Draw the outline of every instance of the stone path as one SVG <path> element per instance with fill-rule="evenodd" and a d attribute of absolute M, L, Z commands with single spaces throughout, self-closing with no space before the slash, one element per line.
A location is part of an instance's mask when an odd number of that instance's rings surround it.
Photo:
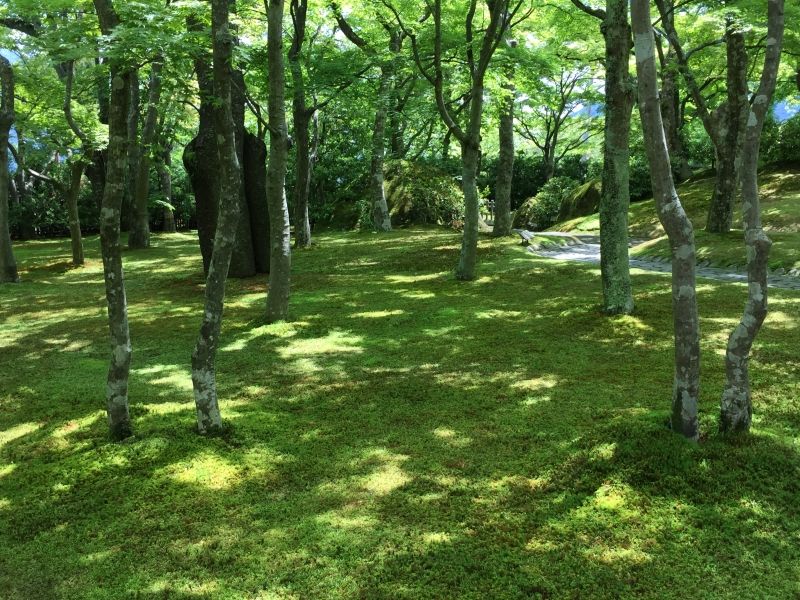
<path fill-rule="evenodd" d="M 536 232 L 535 236 L 559 239 L 564 245 L 556 247 L 544 247 L 533 245 L 529 246 L 529 251 L 539 256 L 560 260 L 594 263 L 600 264 L 600 251 L 599 236 L 588 234 L 577 234 L 558 232 Z M 721 268 L 700 264 L 697 269 L 697 276 L 721 281 L 747 283 L 747 274 L 743 269 Z M 671 273 L 671 264 L 669 260 L 630 258 L 631 267 L 649 271 Z M 791 275 L 776 273 L 770 273 L 767 286 L 780 289 L 800 290 L 800 277 Z M 631 246 L 637 245 L 643 240 L 633 240 Z"/>

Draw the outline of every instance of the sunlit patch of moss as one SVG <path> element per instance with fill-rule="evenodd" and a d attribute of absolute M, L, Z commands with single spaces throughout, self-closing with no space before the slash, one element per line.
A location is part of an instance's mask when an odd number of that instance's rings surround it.
<path fill-rule="evenodd" d="M 0 448 L 9 443 L 17 439 L 36 431 L 42 427 L 42 423 L 30 422 L 25 422 L 1 431 L 0 432 Z"/>
<path fill-rule="evenodd" d="M 208 453 L 204 453 L 188 461 L 171 465 L 165 470 L 165 474 L 178 482 L 198 485 L 208 489 L 217 490 L 230 489 L 239 479 L 239 468 L 219 456 Z"/>
<path fill-rule="evenodd" d="M 398 309 L 394 310 L 370 311 L 356 313 L 352 314 L 350 318 L 375 319 L 383 318 L 405 314 L 405 311 Z"/>
<path fill-rule="evenodd" d="M 347 331 L 333 329 L 325 336 L 294 341 L 279 350 L 280 355 L 285 358 L 292 358 L 299 355 L 314 355 L 348 353 L 360 353 L 364 351 L 361 345 L 364 338 Z"/>

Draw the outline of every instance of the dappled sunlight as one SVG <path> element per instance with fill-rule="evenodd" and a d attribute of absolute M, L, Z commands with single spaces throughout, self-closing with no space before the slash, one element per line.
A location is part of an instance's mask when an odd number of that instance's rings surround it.
<path fill-rule="evenodd" d="M 329 354 L 354 353 L 362 353 L 364 337 L 356 335 L 348 331 L 332 329 L 326 336 L 292 341 L 285 346 L 276 350 L 282 358 L 293 358 L 297 356 L 309 356 Z"/>
<path fill-rule="evenodd" d="M 4 430 L 0 431 L 0 448 L 13 441 L 39 430 L 43 425 L 42 423 L 32 422 L 25 422 Z"/>
<path fill-rule="evenodd" d="M 171 465 L 163 470 L 163 474 L 179 482 L 198 485 L 213 490 L 221 490 L 228 489 L 238 482 L 241 468 L 218 456 L 210 453 L 205 453 L 193 458 L 191 461 Z"/>
<path fill-rule="evenodd" d="M 372 319 L 387 318 L 385 317 L 397 316 L 405 314 L 405 310 L 398 309 L 394 310 L 370 311 L 351 314 L 350 318 Z"/>

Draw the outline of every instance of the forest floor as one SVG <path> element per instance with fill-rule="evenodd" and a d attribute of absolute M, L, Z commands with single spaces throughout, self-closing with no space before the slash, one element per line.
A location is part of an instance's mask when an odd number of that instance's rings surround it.
<path fill-rule="evenodd" d="M 535 258 L 513 239 L 480 241 L 480 279 L 466 284 L 452 278 L 461 240 L 455 232 L 418 228 L 385 235 L 338 233 L 320 235 L 316 248 L 295 254 L 291 322 L 264 326 L 265 278 L 231 281 L 217 371 L 227 434 L 206 440 L 196 434 L 188 364 L 200 322 L 203 279 L 197 241 L 190 233 L 155 237 L 154 249 L 124 253 L 134 354 L 130 393 L 136 436 L 123 443 L 109 443 L 103 409 L 108 342 L 102 274 L 96 238 L 88 240 L 88 266 L 70 269 L 68 240 L 30 242 L 16 246 L 23 283 L 0 287 L 0 596 L 5 600 L 163 598 L 463 598 L 783 598 L 800 596 L 800 293 L 776 290 L 751 363 L 756 413 L 751 436 L 726 439 L 716 433 L 725 341 L 746 300 L 743 285 L 704 281 L 699 285 L 703 357 L 701 442 L 693 445 L 666 429 L 672 382 L 671 296 L 668 275 L 634 271 L 637 313 L 610 319 L 600 315 L 597 266 Z"/>
<path fill-rule="evenodd" d="M 772 269 L 800 272 L 800 165 L 769 166 L 760 173 L 759 180 L 761 186 L 763 219 L 765 230 L 774 243 L 771 251 L 769 264 Z M 704 231 L 714 181 L 713 174 L 706 173 L 698 175 L 679 186 L 679 195 L 688 215 L 694 224 L 698 262 L 717 267 L 742 266 L 746 261 L 746 254 L 741 227 L 741 206 L 737 205 L 734 216 L 734 230 L 727 234 L 709 234 Z M 629 215 L 631 237 L 648 240 L 631 250 L 634 258 L 653 258 L 668 259 L 670 253 L 668 241 L 661 226 L 652 200 L 632 203 Z M 599 231 L 599 219 L 597 215 L 589 215 L 559 224 L 556 228 L 561 231 L 592 233 Z"/>

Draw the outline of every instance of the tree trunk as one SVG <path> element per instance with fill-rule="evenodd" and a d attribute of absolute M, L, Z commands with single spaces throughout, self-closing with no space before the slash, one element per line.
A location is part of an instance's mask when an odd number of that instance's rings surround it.
<path fill-rule="evenodd" d="M 287 319 L 290 288 L 291 262 L 291 240 L 290 223 L 285 191 L 285 178 L 287 165 L 288 139 L 284 104 L 285 96 L 285 81 L 282 38 L 283 28 L 284 0 L 265 0 L 268 17 L 268 47 L 269 99 L 268 103 L 270 138 L 270 148 L 267 175 L 267 198 L 270 222 L 270 240 L 271 244 L 269 286 L 266 310 L 267 323 Z"/>
<path fill-rule="evenodd" d="M 303 11 L 302 19 L 296 18 L 294 37 L 292 49 L 289 55 L 290 67 L 293 83 L 293 106 L 294 142 L 296 149 L 296 178 L 294 194 L 294 212 L 295 246 L 299 248 L 309 247 L 311 243 L 311 235 L 308 210 L 311 172 L 310 155 L 309 125 L 313 114 L 306 106 L 305 90 L 303 70 L 300 55 L 304 38 L 305 16 Z"/>
<path fill-rule="evenodd" d="M 738 181 L 738 166 L 749 104 L 749 94 L 747 82 L 747 69 L 748 63 L 744 35 L 741 31 L 735 30 L 730 23 L 726 32 L 727 60 L 727 103 L 719 109 L 718 134 L 721 143 L 716 149 L 716 175 L 715 184 L 705 230 L 712 233 L 727 233 L 731 228 Z"/>
<path fill-rule="evenodd" d="M 465 205 L 464 229 L 459 261 L 456 271 L 457 279 L 466 281 L 473 280 L 476 275 L 477 251 L 479 228 L 479 195 L 476 181 L 480 150 L 479 141 L 472 137 L 462 144 L 462 183 Z M 478 102 L 474 96 L 472 102 Z"/>
<path fill-rule="evenodd" d="M 749 357 L 756 337 L 767 315 L 768 288 L 767 283 L 769 253 L 772 243 L 762 228 L 760 202 L 757 173 L 761 136 L 766 115 L 770 107 L 776 84 L 784 32 L 784 0 L 769 0 L 768 5 L 768 24 L 766 57 L 758 91 L 755 96 L 745 127 L 741 169 L 742 177 L 743 215 L 748 262 L 748 298 L 742 319 L 729 338 L 725 358 L 726 374 L 721 403 L 720 430 L 724 432 L 746 432 L 750 428 L 752 413 L 752 401 L 749 377 Z"/>
<path fill-rule="evenodd" d="M 17 167 L 12 185 L 16 186 L 17 194 L 17 203 L 24 215 L 29 209 L 29 201 L 28 197 L 29 193 L 26 174 L 26 146 L 22 129 L 17 124 L 16 128 L 17 144 L 16 161 Z M 18 231 L 20 239 L 24 240 L 33 239 L 36 235 L 36 231 L 33 223 L 33 219 L 25 216 L 18 225 Z"/>
<path fill-rule="evenodd" d="M 133 249 L 144 249 L 150 247 L 149 211 L 148 206 L 149 196 L 150 168 L 152 145 L 155 139 L 158 116 L 158 108 L 161 92 L 161 74 L 162 62 L 153 62 L 151 69 L 147 110 L 141 136 L 140 151 L 135 182 L 133 206 L 128 245 Z"/>
<path fill-rule="evenodd" d="M 109 136 L 106 178 L 100 220 L 101 247 L 111 340 L 111 359 L 107 382 L 107 414 L 112 438 L 119 440 L 131 436 L 132 432 L 128 401 L 128 383 L 131 360 L 131 343 L 129 331 L 120 239 L 120 217 L 126 179 L 128 125 L 127 121 L 130 92 L 130 74 L 114 61 L 110 62 L 111 84 L 109 111 Z M 110 0 L 94 0 L 102 32 L 109 37 L 120 22 Z"/>
<path fill-rule="evenodd" d="M 136 181 L 141 153 L 139 142 L 140 93 L 138 70 L 131 70 L 130 75 L 130 83 L 127 122 L 127 152 L 126 183 L 124 189 L 124 196 L 121 211 L 121 226 L 123 231 L 129 231 L 134 209 Z"/>
<path fill-rule="evenodd" d="M 8 153 L 8 146 L 11 127 L 15 119 L 14 102 L 15 102 L 14 77 L 11 64 L 4 56 L 0 55 L 0 283 L 17 282 L 18 278 L 17 266 L 13 251 L 10 234 L 9 213 L 9 192 L 10 180 Z"/>
<path fill-rule="evenodd" d="M 391 231 L 391 220 L 385 193 L 384 177 L 385 137 L 388 97 L 391 82 L 390 71 L 387 67 L 382 66 L 378 91 L 372 141 L 372 154 L 370 176 L 371 184 L 373 225 L 375 230 L 383 232 Z"/>
<path fill-rule="evenodd" d="M 157 161 L 156 166 L 159 178 L 161 192 L 166 204 L 172 205 L 172 181 L 170 168 L 172 147 L 169 145 L 163 149 L 160 159 Z M 177 231 L 173 208 L 165 205 L 163 208 L 163 231 L 166 233 L 173 233 Z"/>
<path fill-rule="evenodd" d="M 692 225 L 685 212 L 675 189 L 659 105 L 654 37 L 651 23 L 649 0 L 632 0 L 632 24 L 634 33 L 639 93 L 639 105 L 654 195 L 660 221 L 667 233 L 672 251 L 672 285 L 675 346 L 675 365 L 671 421 L 672 429 L 693 440 L 698 440 L 698 407 L 700 364 L 699 328 L 695 275 L 695 245 Z"/>
<path fill-rule="evenodd" d="M 67 197 L 68 219 L 70 232 L 72 256 L 72 261 L 74 266 L 82 266 L 84 263 L 84 254 L 80 222 L 78 202 L 81 182 L 84 170 L 84 164 L 79 160 L 75 160 L 70 167 L 70 181 L 67 190 Z"/>
<path fill-rule="evenodd" d="M 497 167 L 497 177 L 495 195 L 493 235 L 498 237 L 509 235 L 512 227 L 511 208 L 511 194 L 515 156 L 514 133 L 514 116 L 515 90 L 513 84 L 509 82 L 504 87 L 504 95 L 501 102 L 499 125 L 499 155 Z"/>
<path fill-rule="evenodd" d="M 631 33 L 628 21 L 628 4 L 626 0 L 607 0 L 606 16 L 601 27 L 605 40 L 605 61 L 606 75 L 605 98 L 606 105 L 604 139 L 604 160 L 601 199 L 599 208 L 601 259 L 601 276 L 603 291 L 603 309 L 608 314 L 629 314 L 633 312 L 634 304 L 629 266 L 628 210 L 630 201 L 629 188 L 630 130 L 633 101 L 633 88 L 629 74 L 629 52 L 631 41 Z"/>
<path fill-rule="evenodd" d="M 260 273 L 268 273 L 270 268 L 270 223 L 267 203 L 266 182 L 266 173 L 267 151 L 265 141 L 245 130 L 244 135 L 243 169 L 245 194 L 253 236 L 253 250 L 256 269 Z"/>
<path fill-rule="evenodd" d="M 215 364 L 221 329 L 226 281 L 234 246 L 241 206 L 241 171 L 237 155 L 234 121 L 231 110 L 231 75 L 230 66 L 233 44 L 233 37 L 228 20 L 228 0 L 212 0 L 213 81 L 215 94 L 219 102 L 214 111 L 214 121 L 219 158 L 220 192 L 219 214 L 206 284 L 203 318 L 199 336 L 192 357 L 192 377 L 199 433 L 203 434 L 216 433 L 223 429 L 217 394 Z"/>

